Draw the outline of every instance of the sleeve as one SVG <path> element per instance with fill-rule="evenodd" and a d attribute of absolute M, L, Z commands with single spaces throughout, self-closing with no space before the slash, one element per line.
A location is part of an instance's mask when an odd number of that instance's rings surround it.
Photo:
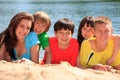
<path fill-rule="evenodd" d="M 79 45 L 77 41 L 78 40 L 74 40 L 74 42 L 72 42 L 72 46 L 73 50 L 72 53 L 73 51 L 72 55 L 73 54 L 71 57 L 71 61 L 70 62 L 72 66 L 76 66 L 76 63 L 79 51 Z M 72 50 L 72 49 L 71 48 L 71 50 Z"/>
<path fill-rule="evenodd" d="M 31 37 L 29 37 L 30 41 L 30 45 L 31 47 L 35 45 L 40 43 L 40 42 L 37 37 L 37 34 L 34 32 L 30 32 L 29 36 Z"/>
<path fill-rule="evenodd" d="M 46 34 L 42 37 L 41 41 L 40 45 L 41 44 L 43 49 L 48 46 L 49 46 L 49 36 Z"/>

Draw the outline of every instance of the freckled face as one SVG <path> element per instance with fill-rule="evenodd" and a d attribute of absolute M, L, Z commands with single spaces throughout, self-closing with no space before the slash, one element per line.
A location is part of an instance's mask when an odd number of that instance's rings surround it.
<path fill-rule="evenodd" d="M 16 29 L 16 35 L 19 41 L 24 41 L 25 37 L 27 36 L 30 31 L 32 23 L 30 20 L 26 19 L 22 19 L 18 25 Z"/>

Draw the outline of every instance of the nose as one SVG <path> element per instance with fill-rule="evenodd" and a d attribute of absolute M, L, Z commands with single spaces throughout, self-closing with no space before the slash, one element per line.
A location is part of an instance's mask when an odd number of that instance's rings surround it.
<path fill-rule="evenodd" d="M 23 30 L 24 31 L 26 32 L 27 30 L 28 29 L 24 27 Z"/>
<path fill-rule="evenodd" d="M 62 34 L 62 36 L 64 39 L 66 35 L 64 34 Z"/>
<path fill-rule="evenodd" d="M 22 31 L 23 30 L 25 32 L 29 32 L 29 29 L 27 27 L 23 27 Z"/>
<path fill-rule="evenodd" d="M 101 32 L 101 35 L 106 35 L 106 33 L 105 32 Z"/>

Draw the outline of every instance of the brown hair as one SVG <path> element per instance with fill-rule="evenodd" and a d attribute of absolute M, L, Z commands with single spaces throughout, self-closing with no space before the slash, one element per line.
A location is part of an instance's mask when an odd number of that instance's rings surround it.
<path fill-rule="evenodd" d="M 33 23 L 34 19 L 32 15 L 26 12 L 21 12 L 17 14 L 10 20 L 10 22 L 8 26 L 0 35 L 0 49 L 3 44 L 4 44 L 6 48 L 6 51 L 10 54 L 11 58 L 15 59 L 15 54 L 14 56 L 13 50 L 17 44 L 18 40 L 15 32 L 19 24 L 22 19 L 27 19 L 31 21 L 31 25 Z"/>

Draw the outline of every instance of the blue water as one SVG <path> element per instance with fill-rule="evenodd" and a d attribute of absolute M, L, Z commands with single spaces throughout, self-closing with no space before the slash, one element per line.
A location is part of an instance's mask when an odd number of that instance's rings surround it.
<path fill-rule="evenodd" d="M 16 2 L 6 3 L 8 2 L 4 2 L 2 3 L 1 1 L 0 6 L 0 32 L 2 32 L 8 25 L 11 18 L 17 13 L 22 11 L 29 12 L 32 14 L 37 11 L 44 11 L 48 13 L 51 18 L 51 20 L 52 24 L 50 29 L 48 33 L 50 37 L 51 36 L 54 36 L 53 27 L 54 23 L 60 18 L 66 17 L 67 18 L 71 19 L 75 24 L 75 32 L 73 36 L 74 37 L 76 38 L 77 34 L 78 26 L 82 18 L 86 16 L 92 16 L 96 17 L 100 15 L 108 16 L 108 17 L 112 19 L 113 23 L 113 27 L 114 33 L 120 34 L 120 2 L 76 2 L 78 3 L 74 2 L 72 3 L 67 2 L 65 3 L 49 2 L 43 3 L 39 2 L 25 3 L 21 2 L 21 3 Z"/>

